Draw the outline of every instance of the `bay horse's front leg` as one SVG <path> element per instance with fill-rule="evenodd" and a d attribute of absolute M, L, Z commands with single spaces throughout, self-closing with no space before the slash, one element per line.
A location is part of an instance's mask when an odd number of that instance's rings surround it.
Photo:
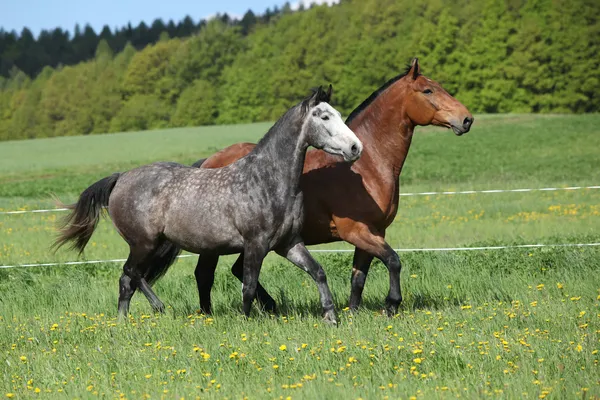
<path fill-rule="evenodd" d="M 308 273 L 316 283 L 318 288 L 323 310 L 323 318 L 328 322 L 335 324 L 337 323 L 332 295 L 328 285 L 326 275 L 322 267 L 312 256 L 306 248 L 303 242 L 299 241 L 287 248 L 276 251 L 282 256 L 286 258 L 294 264 Z"/>
<path fill-rule="evenodd" d="M 352 279 L 351 300 L 351 305 L 359 306 L 368 270 L 365 266 L 368 259 L 363 253 L 367 253 L 381 260 L 387 268 L 389 272 L 390 289 L 386 299 L 385 311 L 389 317 L 396 314 L 402 299 L 400 283 L 401 263 L 398 255 L 385 240 L 383 234 L 378 233 L 377 229 L 364 224 L 355 222 L 354 224 L 337 225 L 338 230 L 342 239 L 356 246 L 355 259 L 355 269 L 357 266 L 356 261 L 362 262 L 359 273 L 353 273 Z M 357 254 L 359 250 L 362 252 Z"/>
<path fill-rule="evenodd" d="M 276 314 L 277 312 L 276 302 L 269 294 L 260 283 L 260 280 L 257 284 L 256 296 L 256 300 L 261 304 L 264 310 L 270 313 Z M 242 252 L 233 265 L 231 269 L 232 274 L 241 282 L 243 282 L 243 267 L 244 253 Z"/>
<path fill-rule="evenodd" d="M 351 291 L 349 303 L 349 308 L 354 311 L 357 310 L 361 303 L 363 290 L 372 261 L 374 256 L 359 248 L 355 248 L 351 278 Z"/>

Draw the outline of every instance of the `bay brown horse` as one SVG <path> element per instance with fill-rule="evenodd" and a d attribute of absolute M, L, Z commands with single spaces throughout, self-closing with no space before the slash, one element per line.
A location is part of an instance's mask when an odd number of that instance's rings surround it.
<path fill-rule="evenodd" d="M 400 287 L 401 262 L 398 255 L 385 240 L 386 228 L 393 222 L 398 210 L 399 196 L 399 177 L 409 150 L 415 126 L 433 125 L 450 128 L 459 136 L 470 131 L 474 118 L 466 107 L 444 90 L 440 84 L 422 75 L 416 57 L 405 72 L 390 80 L 363 102 L 347 119 L 346 123 L 364 144 L 362 157 L 352 164 L 342 163 L 339 158 L 318 150 L 312 150 L 307 153 L 301 183 L 305 205 L 305 221 L 302 232 L 302 236 L 307 246 L 343 240 L 355 246 L 351 284 L 350 309 L 356 309 L 360 305 L 363 289 L 371 263 L 374 257 L 382 261 L 389 270 L 390 289 L 386 301 L 386 313 L 395 314 L 402 299 Z M 248 154 L 255 145 L 250 143 L 233 145 L 194 165 L 204 168 L 213 168 L 225 166 Z M 263 288 L 259 286 L 256 297 L 268 309 L 274 310 L 275 302 Z M 243 276 L 243 254 L 232 267 L 233 274 L 241 280 Z"/>

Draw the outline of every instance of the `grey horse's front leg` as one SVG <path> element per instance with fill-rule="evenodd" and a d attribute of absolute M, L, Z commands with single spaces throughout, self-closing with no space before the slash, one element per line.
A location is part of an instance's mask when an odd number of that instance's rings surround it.
<path fill-rule="evenodd" d="M 268 252 L 268 249 L 261 245 L 253 245 L 249 243 L 244 246 L 244 257 L 242 289 L 243 307 L 244 314 L 249 318 L 252 303 L 256 295 L 258 280 L 263 261 Z"/>
<path fill-rule="evenodd" d="M 301 241 L 287 248 L 277 252 L 294 264 L 308 273 L 313 279 L 317 285 L 319 292 L 323 310 L 323 316 L 326 321 L 335 324 L 337 323 L 332 295 L 328 285 L 326 275 L 322 267 L 312 256 L 306 248 L 303 242 Z"/>
<path fill-rule="evenodd" d="M 265 311 L 275 314 L 277 313 L 277 309 L 275 300 L 273 299 L 260 283 L 260 280 L 257 284 L 256 299 L 263 307 Z M 243 267 L 244 253 L 241 253 L 237 260 L 233 265 L 231 269 L 232 274 L 241 282 L 243 282 Z"/>

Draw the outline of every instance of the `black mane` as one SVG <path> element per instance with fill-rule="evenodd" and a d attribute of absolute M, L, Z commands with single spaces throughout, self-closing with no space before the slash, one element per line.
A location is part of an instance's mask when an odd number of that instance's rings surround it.
<path fill-rule="evenodd" d="M 349 125 L 354 118 L 355 118 L 363 111 L 380 95 L 393 84 L 399 80 L 407 75 L 411 68 L 411 65 L 407 65 L 405 71 L 393 78 L 389 80 L 382 86 L 374 92 L 353 111 L 352 112 L 345 121 L 346 125 Z"/>

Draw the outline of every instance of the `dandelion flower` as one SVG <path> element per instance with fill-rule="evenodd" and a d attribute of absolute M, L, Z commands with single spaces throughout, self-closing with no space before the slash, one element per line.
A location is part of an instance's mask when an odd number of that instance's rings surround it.
<path fill-rule="evenodd" d="M 283 345 L 279 346 L 279 350 L 281 351 L 285 351 L 287 350 L 287 346 L 285 344 L 281 344 Z"/>

